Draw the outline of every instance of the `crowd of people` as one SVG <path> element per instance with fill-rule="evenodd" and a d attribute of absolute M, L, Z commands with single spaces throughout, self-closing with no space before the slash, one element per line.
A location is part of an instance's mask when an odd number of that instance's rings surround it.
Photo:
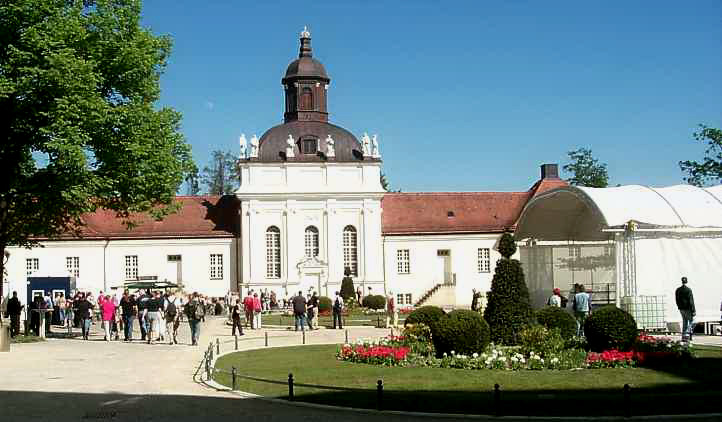
<path fill-rule="evenodd" d="M 40 326 L 40 313 L 46 311 L 45 327 L 48 334 L 53 323 L 62 327 L 80 329 L 83 340 L 88 340 L 92 325 L 99 322 L 102 327 L 105 341 L 119 341 L 122 333 L 123 341 L 132 343 L 135 322 L 137 321 L 140 332 L 140 340 L 152 344 L 156 342 L 166 342 L 170 344 L 178 344 L 178 331 L 181 321 L 185 320 L 189 323 L 192 344 L 197 345 L 200 332 L 200 323 L 205 320 L 205 315 L 210 312 L 217 312 L 219 306 L 223 312 L 222 300 L 210 300 L 202 295 L 195 293 L 185 296 L 179 293 L 144 290 L 139 290 L 133 293 L 126 289 L 122 294 L 105 294 L 101 291 L 96 298 L 91 292 L 77 292 L 71 297 L 65 298 L 63 293 L 58 293 L 54 299 L 46 295 L 36 295 L 28 306 L 29 330 L 39 336 Z M 13 338 L 19 334 L 21 315 L 24 307 L 17 296 L 17 292 L 13 292 L 12 298 L 8 301 L 7 312 L 11 319 L 10 333 Z"/>

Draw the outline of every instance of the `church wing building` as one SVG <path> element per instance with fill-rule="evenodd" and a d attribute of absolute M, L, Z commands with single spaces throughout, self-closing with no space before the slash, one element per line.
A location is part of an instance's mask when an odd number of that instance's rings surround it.
<path fill-rule="evenodd" d="M 240 136 L 240 181 L 234 196 L 177 197 L 181 210 L 159 222 L 137 215 L 137 227 L 128 230 L 112 213 L 102 210 L 84 217 L 86 225 L 81 238 L 38 239 L 43 247 L 10 249 L 6 291 L 17 290 L 21 298 L 25 297 L 27 276 L 75 276 L 78 288 L 96 293 L 143 277 L 180 283 L 186 291 L 197 291 L 212 296 L 223 296 L 229 291 L 265 288 L 283 298 L 300 291 L 332 296 L 347 273 L 366 294 L 392 294 L 400 306 L 432 304 L 448 307 L 469 307 L 473 290 L 488 291 L 498 256 L 496 245 L 502 232 L 514 229 L 522 209 L 531 198 L 544 191 L 567 184 L 558 178 L 556 165 L 543 165 L 541 179 L 526 192 L 422 193 L 387 193 L 380 184 L 382 159 L 377 136 L 357 135 L 329 122 L 327 102 L 331 81 L 323 65 L 313 57 L 310 32 L 301 32 L 299 57 L 290 63 L 282 80 L 285 98 L 284 123 L 267 130 L 260 138 Z"/>

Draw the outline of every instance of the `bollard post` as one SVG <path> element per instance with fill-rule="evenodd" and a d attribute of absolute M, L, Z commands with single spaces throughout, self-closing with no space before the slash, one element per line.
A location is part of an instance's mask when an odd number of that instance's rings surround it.
<path fill-rule="evenodd" d="M 217 347 L 216 354 L 219 355 L 220 355 L 220 341 L 217 337 L 216 344 L 216 349 Z"/>
<path fill-rule="evenodd" d="M 347 344 L 349 343 L 348 330 L 349 329 L 345 329 L 345 343 Z"/>
<path fill-rule="evenodd" d="M 235 391 L 237 388 L 237 370 L 235 366 L 233 366 L 232 369 L 232 391 Z"/>
<path fill-rule="evenodd" d="M 235 339 L 235 349 L 237 352 L 238 348 L 238 337 L 236 334 Z"/>
<path fill-rule="evenodd" d="M 377 382 L 377 410 L 381 411 L 383 406 L 382 407 L 383 399 L 383 382 L 380 378 Z"/>
<path fill-rule="evenodd" d="M 381 328 L 380 325 L 380 316 L 377 315 L 377 328 Z"/>
<path fill-rule="evenodd" d="M 207 378 L 210 382 L 211 379 L 210 366 L 210 361 L 208 360 L 206 360 L 206 372 Z"/>
<path fill-rule="evenodd" d="M 494 387 L 493 399 L 494 407 L 494 415 L 497 416 L 501 416 L 500 399 L 500 388 L 499 384 L 495 384 Z"/>
<path fill-rule="evenodd" d="M 289 401 L 294 401 L 294 381 L 292 373 L 289 373 L 288 377 Z"/>
<path fill-rule="evenodd" d="M 279 316 L 279 326 L 283 326 L 283 322 L 282 324 L 283 319 L 282 316 Z"/>
<path fill-rule="evenodd" d="M 72 323 L 70 320 L 67 325 L 68 331 L 68 337 L 72 338 L 73 334 L 72 329 Z"/>
<path fill-rule="evenodd" d="M 305 330 L 303 330 L 302 333 L 302 344 L 306 345 L 306 339 Z"/>
<path fill-rule="evenodd" d="M 265 347 L 268 347 L 269 343 L 268 345 L 268 333 L 266 330 L 265 335 Z"/>
<path fill-rule="evenodd" d="M 624 396 L 624 415 L 627 419 L 631 417 L 631 389 L 629 385 L 630 384 L 625 384 L 623 388 Z"/>

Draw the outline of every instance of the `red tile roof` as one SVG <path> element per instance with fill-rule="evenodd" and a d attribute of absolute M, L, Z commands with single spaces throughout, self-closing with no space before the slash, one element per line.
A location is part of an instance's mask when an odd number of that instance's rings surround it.
<path fill-rule="evenodd" d="M 386 235 L 415 234 L 472 233 L 487 233 L 502 232 L 513 227 L 522 209 L 530 197 L 530 192 L 472 192 L 468 193 L 390 193 L 383 196 L 382 203 L 382 233 Z"/>
<path fill-rule="evenodd" d="M 136 239 L 159 238 L 200 238 L 233 237 L 240 233 L 238 212 L 239 202 L 234 196 L 178 196 L 175 200 L 181 203 L 181 210 L 166 217 L 161 221 L 156 221 L 147 215 L 134 215 L 130 218 L 139 224 L 129 230 L 113 211 L 103 209 L 83 216 L 83 220 L 86 225 L 82 229 L 82 239 Z M 62 236 L 67 238 L 72 236 Z"/>
<path fill-rule="evenodd" d="M 496 233 L 514 229 L 523 208 L 531 198 L 546 191 L 567 185 L 566 181 L 556 178 L 539 179 L 527 192 L 501 192 L 435 193 L 393 193 L 385 194 L 382 200 L 382 234 L 387 235 L 478 233 Z"/>

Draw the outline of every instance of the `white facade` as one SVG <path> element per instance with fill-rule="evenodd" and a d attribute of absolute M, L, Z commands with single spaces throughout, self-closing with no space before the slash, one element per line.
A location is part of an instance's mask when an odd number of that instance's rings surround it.
<path fill-rule="evenodd" d="M 241 202 L 241 282 L 244 287 L 270 289 L 283 297 L 301 291 L 305 293 L 313 290 L 330 297 L 340 287 L 345 265 L 355 261 L 354 281 L 363 285 L 373 286 L 376 291 L 383 290 L 384 280 L 381 246 L 381 201 L 384 191 L 380 184 L 380 163 L 262 163 L 241 161 L 241 184 L 236 193 Z M 344 258 L 344 230 L 350 231 L 355 238 L 355 246 L 346 244 L 346 256 L 354 249 L 355 259 Z M 307 230 L 317 233 L 317 245 L 308 251 Z"/>
<path fill-rule="evenodd" d="M 107 292 L 113 287 L 119 286 L 137 276 L 156 276 L 159 281 L 182 282 L 186 292 L 198 291 L 213 296 L 224 296 L 235 283 L 237 261 L 234 255 L 235 238 L 188 238 L 184 239 L 91 240 L 57 240 L 41 242 L 41 247 L 27 248 L 9 247 L 10 257 L 8 261 L 5 291 L 9 293 L 15 290 L 24 303 L 26 296 L 26 277 L 31 276 L 61 276 L 76 275 L 76 285 L 79 290 L 89 291 L 96 295 L 101 291 Z M 211 271 L 211 254 L 215 265 Z"/>
<path fill-rule="evenodd" d="M 495 248 L 500 234 L 438 234 L 436 235 L 397 235 L 384 237 L 384 248 L 387 291 L 393 294 L 397 304 L 403 306 L 414 305 L 425 293 L 439 284 L 453 286 L 445 289 L 451 292 L 441 304 L 447 306 L 470 307 L 472 299 L 472 288 L 483 293 L 490 289 L 496 262 L 502 257 Z M 408 254 L 408 266 L 405 261 Z"/>

